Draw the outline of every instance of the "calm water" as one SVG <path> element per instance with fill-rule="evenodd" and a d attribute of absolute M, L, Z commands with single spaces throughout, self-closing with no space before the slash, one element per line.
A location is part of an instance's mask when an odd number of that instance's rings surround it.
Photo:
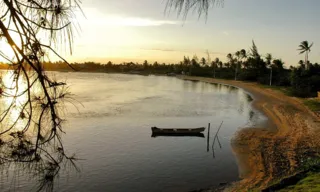
<path fill-rule="evenodd" d="M 185 81 L 173 77 L 128 75 L 116 74 L 75 73 L 54 73 L 57 77 L 66 79 L 74 96 L 76 108 L 71 104 L 67 104 L 65 112 L 67 121 L 64 125 L 67 133 L 64 137 L 65 147 L 69 153 L 74 153 L 83 160 L 78 161 L 81 172 L 76 172 L 71 169 L 63 169 L 55 185 L 55 191 L 129 191 L 133 192 L 150 191 L 188 191 L 220 184 L 226 182 L 238 180 L 238 169 L 236 159 L 229 144 L 234 133 L 241 127 L 249 126 L 265 118 L 251 109 L 249 96 L 242 90 L 227 86 L 199 82 Z M 212 138 L 207 144 L 207 129 L 205 133 L 205 138 L 197 137 L 161 137 L 151 138 L 151 127 L 195 127 L 206 126 L 211 122 L 211 130 L 210 137 L 213 138 L 222 120 L 224 122 L 218 135 L 219 141 L 212 147 Z M 2 174 L 0 183 L 1 191 L 32 191 L 37 181 L 32 175 L 18 174 L 13 179 Z"/>

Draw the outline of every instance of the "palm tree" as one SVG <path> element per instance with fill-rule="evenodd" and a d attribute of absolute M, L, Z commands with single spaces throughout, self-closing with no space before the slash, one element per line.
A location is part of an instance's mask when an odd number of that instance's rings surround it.
<path fill-rule="evenodd" d="M 146 69 L 148 68 L 149 64 L 147 60 L 146 59 L 143 63 L 143 68 Z"/>
<path fill-rule="evenodd" d="M 215 58 L 215 62 L 217 65 L 220 61 L 220 60 L 217 56 L 217 58 Z"/>
<path fill-rule="evenodd" d="M 239 62 L 240 64 L 241 52 L 239 51 L 238 50 L 235 54 L 235 55 L 237 58 L 235 69 L 235 80 L 237 80 L 238 68 Z"/>
<path fill-rule="evenodd" d="M 230 52 L 227 56 L 227 60 L 228 59 L 230 64 L 233 64 L 234 59 L 232 54 Z"/>
<path fill-rule="evenodd" d="M 240 52 L 241 57 L 242 61 L 242 63 L 246 62 L 244 61 L 247 57 L 247 54 L 245 49 L 241 49 Z"/>
<path fill-rule="evenodd" d="M 304 41 L 299 45 L 299 49 L 298 50 L 300 51 L 300 55 L 301 54 L 305 53 L 305 65 L 307 71 L 310 67 L 308 61 L 308 55 L 311 50 L 311 48 L 313 45 L 313 43 L 312 43 L 309 45 L 308 41 Z"/>
<path fill-rule="evenodd" d="M 200 61 L 201 64 L 204 68 L 207 62 L 205 58 L 203 56 Z"/>
<path fill-rule="evenodd" d="M 215 79 L 215 69 L 217 65 L 218 65 L 220 61 L 219 58 L 215 58 L 215 60 L 213 62 L 214 76 Z"/>
<path fill-rule="evenodd" d="M 268 65 L 270 68 L 270 82 L 269 84 L 271 87 L 272 83 L 272 69 L 273 65 L 272 67 L 272 61 L 271 63 L 272 59 L 273 59 L 271 54 L 269 53 L 267 53 L 265 58 L 266 60 L 267 67 Z"/>

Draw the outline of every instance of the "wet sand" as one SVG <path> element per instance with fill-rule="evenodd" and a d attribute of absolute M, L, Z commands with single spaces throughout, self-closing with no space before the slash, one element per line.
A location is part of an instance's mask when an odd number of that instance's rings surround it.
<path fill-rule="evenodd" d="M 268 123 L 250 128 L 244 128 L 237 132 L 232 140 L 232 145 L 234 153 L 237 159 L 239 170 L 241 180 L 228 187 L 225 191 L 245 191 L 252 190 L 260 191 L 284 178 L 295 174 L 312 162 L 312 158 L 320 155 L 320 121 L 320 117 L 306 107 L 300 99 L 284 95 L 282 92 L 268 88 L 264 88 L 255 83 L 199 77 L 181 76 L 177 78 L 188 80 L 196 80 L 211 83 L 227 84 L 241 88 L 248 92 L 254 98 L 253 107 L 262 112 L 268 117 Z M 214 191 L 212 188 L 207 191 Z"/>

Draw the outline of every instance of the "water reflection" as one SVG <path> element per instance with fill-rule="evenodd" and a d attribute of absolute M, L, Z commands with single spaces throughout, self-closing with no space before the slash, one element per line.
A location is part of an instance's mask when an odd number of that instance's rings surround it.
<path fill-rule="evenodd" d="M 247 123 L 250 108 L 245 98 L 241 98 L 244 104 L 243 113 L 239 112 L 241 94 L 235 89 L 221 85 L 217 85 L 198 82 L 187 82 L 172 78 L 148 76 L 149 77 L 123 75 L 117 74 L 59 73 L 63 79 L 66 74 L 72 83 L 71 91 L 75 94 L 75 99 L 81 102 L 86 108 L 80 108 L 80 113 L 76 110 L 68 109 L 68 130 L 63 144 L 71 151 L 75 151 L 85 159 L 81 164 L 83 174 L 78 178 L 69 172 L 70 166 L 64 168 L 64 162 L 60 163 L 60 169 L 51 168 L 43 163 L 40 167 L 58 170 L 59 180 L 55 173 L 37 173 L 38 177 L 29 176 L 33 169 L 25 168 L 25 174 L 17 179 L 19 186 L 15 186 L 16 191 L 24 191 L 35 186 L 42 186 L 40 180 L 46 180 L 46 178 L 53 178 L 53 182 L 48 183 L 49 188 L 55 188 L 55 191 L 130 191 L 134 192 L 147 191 L 188 191 L 225 182 L 234 181 L 238 179 L 237 165 L 231 150 L 230 139 L 237 128 Z M 205 139 L 196 137 L 171 138 L 165 137 L 150 138 L 150 126 L 157 125 L 183 127 L 195 127 L 205 122 L 218 122 L 211 131 L 210 142 L 207 147 Z M 4 179 L 8 175 L 4 174 L 0 180 L 2 190 L 9 191 L 12 182 Z M 219 125 L 222 120 L 226 121 L 215 139 L 214 135 Z M 51 155 L 60 149 L 53 147 L 47 152 Z M 29 167 L 36 167 L 33 163 L 23 163 Z M 211 152 L 206 153 L 206 146 Z M 60 186 L 56 187 L 58 181 Z M 62 174 L 65 169 L 66 174 Z M 23 189 L 18 187 L 23 185 Z M 68 178 L 69 173 L 72 177 Z"/>
<path fill-rule="evenodd" d="M 14 183 L 18 183 L 26 179 L 36 187 L 37 191 L 53 191 L 55 182 L 62 168 L 68 168 L 72 167 L 78 170 L 75 163 L 76 159 L 74 155 L 68 157 L 65 153 L 61 138 L 60 131 L 55 130 L 51 133 L 51 129 L 61 129 L 61 126 L 51 127 L 49 116 L 52 111 L 48 110 L 45 103 L 40 104 L 40 101 L 46 101 L 41 93 L 38 83 L 38 78 L 33 71 L 24 71 L 24 74 L 18 69 L 14 71 L 1 72 L 0 87 L 1 91 L 0 98 L 0 166 L 1 173 L 0 174 L 1 180 L 6 178 Z M 12 185 L 9 190 L 29 190 L 18 185 Z M 60 94 L 56 90 L 48 87 L 48 91 L 52 91 L 52 94 Z M 59 103 L 58 97 L 52 97 L 54 102 Z M 56 105 L 60 107 L 64 105 Z M 56 118 L 54 121 L 57 122 Z"/>
<path fill-rule="evenodd" d="M 219 132 L 223 124 L 223 120 L 222 122 L 218 128 L 215 132 L 214 136 L 213 137 L 212 145 L 211 146 L 213 158 L 215 159 L 216 155 L 215 157 L 215 145 L 218 144 L 219 148 L 222 149 L 222 147 L 221 143 L 219 139 Z M 210 144 L 210 137 L 211 139 L 210 134 L 211 125 L 210 122 L 208 126 L 207 141 L 207 152 L 210 152 L 209 148 Z"/>

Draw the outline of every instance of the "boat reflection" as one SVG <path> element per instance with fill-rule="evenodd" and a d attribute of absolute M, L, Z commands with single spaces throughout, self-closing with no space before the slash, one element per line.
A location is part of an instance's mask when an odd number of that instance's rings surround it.
<path fill-rule="evenodd" d="M 213 158 L 215 158 L 215 144 L 218 143 L 220 149 L 222 149 L 222 146 L 219 139 L 219 132 L 222 126 L 223 122 L 223 120 L 216 132 L 213 139 L 212 146 L 211 145 L 212 150 Z M 210 122 L 208 126 L 207 141 L 207 152 L 211 151 L 209 150 L 210 142 Z"/>

